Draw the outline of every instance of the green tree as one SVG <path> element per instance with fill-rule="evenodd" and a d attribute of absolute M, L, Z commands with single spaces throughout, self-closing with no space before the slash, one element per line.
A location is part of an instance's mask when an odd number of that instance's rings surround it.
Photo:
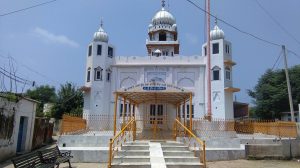
<path fill-rule="evenodd" d="M 61 86 L 58 92 L 57 102 L 55 104 L 53 108 L 53 113 L 55 118 L 61 118 L 63 114 L 67 113 L 81 115 L 83 110 L 83 95 L 81 91 L 77 89 L 75 85 L 71 83 L 67 82 L 66 84 L 62 85 Z"/>
<path fill-rule="evenodd" d="M 37 87 L 32 90 L 27 90 L 25 94 L 25 96 L 29 97 L 32 99 L 36 100 L 40 102 L 37 107 L 36 114 L 38 117 L 42 117 L 44 116 L 43 112 L 43 108 L 45 103 L 55 103 L 56 101 L 56 95 L 55 88 L 51 86 L 47 85 L 44 85 Z"/>
<path fill-rule="evenodd" d="M 272 119 L 276 118 L 280 119 L 280 112 L 288 111 L 290 110 L 289 103 L 287 88 L 286 79 L 284 70 L 277 70 L 275 71 L 267 70 L 261 77 L 253 90 L 248 90 L 248 95 L 254 99 L 255 108 L 253 108 L 255 115 L 260 118 L 265 119 Z M 300 101 L 300 64 L 289 69 L 290 81 L 292 90 L 293 104 L 295 109 L 297 109 L 297 105 Z"/>

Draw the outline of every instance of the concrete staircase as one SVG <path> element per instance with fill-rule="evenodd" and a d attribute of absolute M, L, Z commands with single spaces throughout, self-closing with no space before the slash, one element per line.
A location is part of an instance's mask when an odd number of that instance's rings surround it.
<path fill-rule="evenodd" d="M 194 153 L 190 151 L 188 147 L 181 143 L 173 141 L 136 141 L 127 143 L 121 147 L 121 149 L 113 159 L 112 168 L 120 168 L 122 167 L 127 168 L 198 168 L 202 166 L 198 157 L 194 157 Z"/>

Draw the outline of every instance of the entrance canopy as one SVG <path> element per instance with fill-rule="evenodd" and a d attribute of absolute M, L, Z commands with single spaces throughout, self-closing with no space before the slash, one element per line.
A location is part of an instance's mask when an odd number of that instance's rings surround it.
<path fill-rule="evenodd" d="M 191 98 L 193 93 L 192 92 L 176 86 L 168 84 L 160 83 L 148 83 L 144 84 L 138 84 L 129 88 L 121 89 L 115 93 L 117 96 L 125 98 L 129 101 L 135 104 L 138 104 L 157 101 L 158 102 L 164 102 L 176 105 L 183 103 L 187 101 Z"/>
<path fill-rule="evenodd" d="M 114 113 L 114 135 L 116 135 L 116 128 L 117 106 L 119 97 L 123 99 L 123 105 L 125 105 L 127 101 L 130 104 L 138 105 L 143 103 L 152 102 L 162 103 L 163 102 L 172 104 L 176 106 L 176 116 L 180 116 L 180 105 L 182 104 L 185 106 L 186 101 L 189 101 L 190 106 L 189 107 L 189 111 L 192 112 L 192 102 L 193 92 L 184 89 L 170 84 L 160 83 L 151 82 L 151 83 L 142 84 L 138 84 L 134 86 L 127 88 L 123 88 L 115 92 Z M 127 108 L 123 108 L 122 114 L 123 122 L 125 124 L 125 116 Z M 192 128 L 192 116 L 194 115 L 190 115 L 190 128 Z M 135 117 L 133 114 L 132 107 L 129 112 L 130 116 Z M 184 115 L 184 125 L 186 124 L 185 119 L 186 115 Z"/>

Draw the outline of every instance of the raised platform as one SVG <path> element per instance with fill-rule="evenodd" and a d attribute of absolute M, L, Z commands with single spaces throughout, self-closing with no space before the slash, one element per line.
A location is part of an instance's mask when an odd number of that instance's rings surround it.
<path fill-rule="evenodd" d="M 224 138 L 218 137 L 207 137 L 204 139 L 206 142 L 206 157 L 207 161 L 231 160 L 242 159 L 246 158 L 247 155 L 255 155 L 264 157 L 265 156 L 272 155 L 289 156 L 290 152 L 293 157 L 300 156 L 300 142 L 296 140 L 291 140 L 286 138 L 280 139 L 274 136 L 259 134 L 248 135 L 242 134 L 236 134 L 236 137 L 230 138 L 232 134 Z M 84 134 L 78 135 L 63 135 L 59 137 L 58 141 L 58 145 L 61 151 L 72 151 L 73 158 L 71 162 L 96 163 L 103 163 L 107 162 L 108 158 L 108 148 L 109 140 L 113 135 L 113 133 L 105 131 L 106 132 L 89 132 Z M 146 143 L 150 142 L 150 140 L 145 140 Z M 180 143 L 180 138 L 176 140 Z M 259 150 L 262 146 L 264 150 Z"/>

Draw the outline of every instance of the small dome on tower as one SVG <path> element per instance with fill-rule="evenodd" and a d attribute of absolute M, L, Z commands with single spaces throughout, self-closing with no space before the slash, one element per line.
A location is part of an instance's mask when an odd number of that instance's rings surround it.
<path fill-rule="evenodd" d="M 96 41 L 105 42 L 107 43 L 109 39 L 108 34 L 104 31 L 103 26 L 103 24 L 101 20 L 101 25 L 98 31 L 94 33 L 94 39 L 92 40 Z"/>
<path fill-rule="evenodd" d="M 173 23 L 172 28 L 174 31 L 177 31 L 177 26 L 178 25 L 174 24 Z"/>
<path fill-rule="evenodd" d="M 216 20 L 215 23 L 216 25 L 215 25 L 213 30 L 210 31 L 210 36 L 212 41 L 213 40 L 224 39 L 225 37 L 224 31 L 217 26 L 217 22 Z"/>

